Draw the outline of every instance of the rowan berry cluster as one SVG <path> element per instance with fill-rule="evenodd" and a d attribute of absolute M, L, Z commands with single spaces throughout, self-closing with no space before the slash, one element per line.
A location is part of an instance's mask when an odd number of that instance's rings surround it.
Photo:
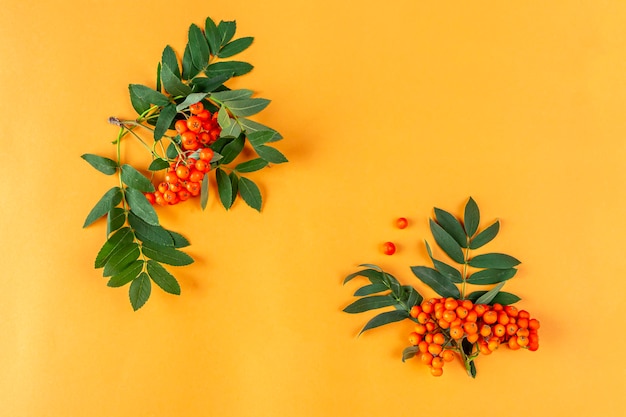
<path fill-rule="evenodd" d="M 190 117 L 176 121 L 174 127 L 180 137 L 180 147 L 182 151 L 175 160 L 171 162 L 168 170 L 166 171 L 164 181 L 159 183 L 155 192 L 144 194 L 152 204 L 158 204 L 162 206 L 173 205 L 199 195 L 201 191 L 201 184 L 204 177 L 212 168 L 211 163 L 215 153 L 209 146 L 216 141 L 222 131 L 217 121 L 217 112 L 211 114 L 204 106 L 202 101 L 189 106 Z"/>
<path fill-rule="evenodd" d="M 444 363 L 454 360 L 456 354 L 473 358 L 481 354 L 489 355 L 501 345 L 506 345 L 514 351 L 522 348 L 534 351 L 539 348 L 538 330 L 541 324 L 525 310 L 519 310 L 511 305 L 504 306 L 496 303 L 492 305 L 482 304 L 475 304 L 470 300 L 462 300 L 451 298 L 432 298 L 412 307 L 409 314 L 418 322 L 408 341 L 417 349 L 415 353 L 420 355 L 420 361 L 429 366 L 432 376 L 442 376 Z M 463 344 L 472 348 L 465 350 Z"/>

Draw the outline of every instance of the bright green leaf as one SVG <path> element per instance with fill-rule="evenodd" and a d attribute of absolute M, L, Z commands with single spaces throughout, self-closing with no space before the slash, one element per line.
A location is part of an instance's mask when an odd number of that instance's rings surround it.
<path fill-rule="evenodd" d="M 273 140 L 274 132 L 270 131 L 257 131 L 247 134 L 248 142 L 255 148 L 262 145 Z"/>
<path fill-rule="evenodd" d="M 154 186 L 149 179 L 142 174 L 136 169 L 132 166 L 128 164 L 121 165 L 121 181 L 129 187 L 140 191 L 147 192 L 151 192 L 155 191 Z"/>
<path fill-rule="evenodd" d="M 109 212 L 122 201 L 123 196 L 120 187 L 113 187 L 105 193 L 92 209 L 88 215 L 84 223 L 83 228 L 87 227 L 100 218 Z"/>
<path fill-rule="evenodd" d="M 192 93 L 190 94 L 179 104 L 176 107 L 177 113 L 186 109 L 191 105 L 199 102 L 203 99 L 209 94 L 207 93 L 202 92 L 198 92 L 196 93 Z"/>
<path fill-rule="evenodd" d="M 161 78 L 163 83 L 163 87 L 170 95 L 177 96 L 185 96 L 191 93 L 191 87 L 183 83 L 180 78 L 175 75 L 169 67 L 164 66 L 161 71 Z"/>
<path fill-rule="evenodd" d="M 113 253 L 130 244 L 133 240 L 133 235 L 131 229 L 125 226 L 124 228 L 117 230 L 114 234 L 109 237 L 98 253 L 94 264 L 95 268 L 103 268 Z"/>
<path fill-rule="evenodd" d="M 260 212 L 262 204 L 262 197 L 259 189 L 257 185 L 252 181 L 242 176 L 239 180 L 239 193 L 245 202 L 251 207 Z"/>
<path fill-rule="evenodd" d="M 227 164 L 231 162 L 240 154 L 244 147 L 245 143 L 245 139 L 243 136 L 239 136 L 232 141 L 223 148 L 221 152 L 222 159 L 220 160 L 221 164 Z"/>
<path fill-rule="evenodd" d="M 516 273 L 518 269 L 512 268 L 508 269 L 486 269 L 476 272 L 472 274 L 468 277 L 467 282 L 476 285 L 486 285 L 495 284 L 500 282 L 505 281 L 513 277 Z"/>
<path fill-rule="evenodd" d="M 154 139 L 158 141 L 162 138 L 165 133 L 169 130 L 174 119 L 177 113 L 175 104 L 171 103 L 164 107 L 162 109 L 158 117 L 154 131 Z"/>
<path fill-rule="evenodd" d="M 227 106 L 231 113 L 236 116 L 242 116 L 244 117 L 253 115 L 258 113 L 264 109 L 270 104 L 270 100 L 262 98 L 251 98 L 245 99 L 230 100 L 224 103 L 225 106 Z"/>
<path fill-rule="evenodd" d="M 143 242 L 142 249 L 143 254 L 149 258 L 159 262 L 174 266 L 182 266 L 189 265 L 195 261 L 187 254 L 175 248 L 156 244 L 148 241 L 145 242 Z"/>
<path fill-rule="evenodd" d="M 193 64 L 197 68 L 203 69 L 208 65 L 209 57 L 209 46 L 202 30 L 197 25 L 193 24 L 189 27 L 188 36 L 188 43 Z"/>
<path fill-rule="evenodd" d="M 129 291 L 129 295 L 130 301 L 134 311 L 136 311 L 143 306 L 150 296 L 151 290 L 151 283 L 148 274 L 145 272 L 141 272 L 139 276 L 132 281 Z"/>
<path fill-rule="evenodd" d="M 180 78 L 181 76 L 180 70 L 177 57 L 175 52 L 172 47 L 168 45 L 165 48 L 163 52 L 161 61 L 163 65 L 168 67 L 176 77 Z"/>
<path fill-rule="evenodd" d="M 196 67 L 193 63 L 190 48 L 188 43 L 185 48 L 182 63 L 183 70 L 182 75 L 182 79 L 186 80 L 190 80 L 198 75 L 201 69 Z"/>
<path fill-rule="evenodd" d="M 125 210 L 119 207 L 115 207 L 111 209 L 107 216 L 107 236 L 113 232 L 121 228 L 124 224 L 126 220 L 126 214 Z"/>
<path fill-rule="evenodd" d="M 112 175 L 116 173 L 118 165 L 114 160 L 104 157 L 98 155 L 90 154 L 83 154 L 81 157 L 97 170 L 107 175 Z"/>
<path fill-rule="evenodd" d="M 170 103 L 168 97 L 159 92 L 148 87 L 143 85 L 137 84 L 130 84 L 129 88 L 131 95 L 134 95 L 139 98 L 143 101 L 159 106 L 164 106 Z"/>
<path fill-rule="evenodd" d="M 221 107 L 218 112 L 218 114 L 217 118 L 219 126 L 224 130 L 228 129 L 231 125 L 232 124 L 236 124 L 231 119 L 225 107 Z"/>
<path fill-rule="evenodd" d="M 233 76 L 229 73 L 223 73 L 210 78 L 204 77 L 196 77 L 192 80 L 190 84 L 195 92 L 211 93 L 219 87 L 225 82 Z"/>
<path fill-rule="evenodd" d="M 173 275 L 172 275 L 160 264 L 152 260 L 147 260 L 147 271 L 151 279 L 161 288 L 166 292 L 171 294 L 180 295 L 181 291 L 179 284 Z"/>
<path fill-rule="evenodd" d="M 166 246 L 174 246 L 173 238 L 169 232 L 161 226 L 157 225 L 152 225 L 147 223 L 133 213 L 131 212 L 128 217 L 128 222 L 133 229 L 138 239 L 143 242 L 151 242 Z"/>
<path fill-rule="evenodd" d="M 120 287 L 125 285 L 135 279 L 139 274 L 142 270 L 144 265 L 144 261 L 140 260 L 136 260 L 125 267 L 122 271 L 115 275 L 111 277 L 106 286 L 113 287 Z"/>
<path fill-rule="evenodd" d="M 222 62 L 218 62 L 210 64 L 205 72 L 208 77 L 213 77 L 222 75 L 235 76 L 240 76 L 249 73 L 254 67 L 250 64 L 245 62 L 235 61 L 226 61 Z"/>
<path fill-rule="evenodd" d="M 469 265 L 478 268 L 484 268 L 505 269 L 512 268 L 522 263 L 517 259 L 509 255 L 498 253 L 490 253 L 478 255 L 469 260 Z"/>
<path fill-rule="evenodd" d="M 506 281 L 503 281 L 490 290 L 486 292 L 478 298 L 475 300 L 475 304 L 489 304 L 496 296 L 500 291 L 504 285 L 505 285 Z"/>
<path fill-rule="evenodd" d="M 239 178 L 237 174 L 233 171 L 231 171 L 229 175 L 229 178 L 231 182 L 232 194 L 232 199 L 231 204 L 233 204 L 238 194 L 239 184 Z"/>
<path fill-rule="evenodd" d="M 247 99 L 251 97 L 254 91 L 247 89 L 237 89 L 235 90 L 228 90 L 217 92 L 212 93 L 211 97 L 221 102 L 228 101 L 236 100 Z"/>
<path fill-rule="evenodd" d="M 209 177 L 208 175 L 204 175 L 201 185 L 200 202 L 201 207 L 203 211 L 205 209 L 208 203 L 209 193 Z"/>
<path fill-rule="evenodd" d="M 254 148 L 258 155 L 264 160 L 270 163 L 278 164 L 288 162 L 287 158 L 279 151 L 275 148 L 265 145 L 259 145 Z"/>
<path fill-rule="evenodd" d="M 409 346 L 404 349 L 402 353 L 402 361 L 404 362 L 408 359 L 413 358 L 419 352 L 419 348 L 416 346 Z"/>
<path fill-rule="evenodd" d="M 268 165 L 267 161 L 260 158 L 256 158 L 239 164 L 234 168 L 236 172 L 244 173 L 248 173 L 257 171 L 264 168 Z"/>
<path fill-rule="evenodd" d="M 480 220 L 480 216 L 479 209 L 475 201 L 470 197 L 465 207 L 464 214 L 464 228 L 466 232 L 467 236 L 471 238 L 477 231 Z"/>
<path fill-rule="evenodd" d="M 273 133 L 271 140 L 267 140 L 267 142 L 273 142 L 282 139 L 282 136 L 275 130 L 255 121 L 243 117 L 239 117 L 238 120 L 239 122 L 246 132 L 249 135 L 254 132 L 268 131 Z"/>
<path fill-rule="evenodd" d="M 431 219 L 429 219 L 430 228 L 434 238 L 436 242 L 440 247 L 451 259 L 460 264 L 462 264 L 465 262 L 464 258 L 464 254 L 462 249 L 460 245 L 438 224 Z"/>
<path fill-rule="evenodd" d="M 166 159 L 156 158 L 151 163 L 148 168 L 149 171 L 161 171 L 161 170 L 169 168 L 170 163 Z"/>
<path fill-rule="evenodd" d="M 443 297 L 447 297 L 460 298 L 460 291 L 451 280 L 436 270 L 425 266 L 414 266 L 410 268 L 414 274 L 425 284 L 431 288 L 438 294 Z"/>
<path fill-rule="evenodd" d="M 383 282 L 383 274 L 382 270 L 378 269 L 370 268 L 374 265 L 371 265 L 371 267 L 367 269 L 361 270 L 348 275 L 343 282 L 344 285 L 351 280 L 356 277 L 361 276 L 368 278 L 372 284 L 377 284 Z M 361 265 L 364 266 L 366 265 Z"/>
<path fill-rule="evenodd" d="M 159 224 L 158 216 L 154 208 L 150 203 L 142 192 L 132 188 L 128 188 L 126 191 L 126 198 L 130 207 L 130 211 L 145 222 L 154 226 L 158 226 Z"/>
<path fill-rule="evenodd" d="M 170 230 L 168 230 L 168 231 L 172 238 L 174 243 L 174 247 L 177 248 L 181 248 L 189 246 L 190 244 L 188 240 L 185 237 L 178 233 Z"/>
<path fill-rule="evenodd" d="M 228 175 L 222 169 L 218 168 L 216 170 L 216 179 L 218 190 L 219 197 L 222 204 L 227 210 L 232 206 L 233 200 L 232 186 L 231 181 Z"/>
<path fill-rule="evenodd" d="M 219 35 L 220 41 L 220 46 L 226 45 L 233 37 L 235 33 L 236 29 L 236 21 L 220 21 L 217 27 Z"/>
<path fill-rule="evenodd" d="M 491 305 L 498 303 L 502 305 L 508 305 L 513 304 L 521 300 L 521 298 L 511 293 L 501 291 L 490 301 Z M 474 291 L 466 297 L 471 300 L 475 303 L 481 297 L 487 293 L 487 291 Z"/>
<path fill-rule="evenodd" d="M 110 256 L 104 266 L 103 276 L 107 277 L 119 274 L 131 263 L 137 260 L 141 254 L 137 243 L 132 242 L 118 249 Z"/>
<path fill-rule="evenodd" d="M 226 58 L 231 57 L 243 51 L 249 47 L 252 43 L 254 39 L 253 37 L 244 37 L 235 40 L 223 46 L 217 55 L 221 58 Z"/>

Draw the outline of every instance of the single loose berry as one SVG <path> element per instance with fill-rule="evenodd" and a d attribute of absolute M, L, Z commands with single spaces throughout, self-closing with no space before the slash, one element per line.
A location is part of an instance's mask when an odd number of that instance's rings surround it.
<path fill-rule="evenodd" d="M 390 242 L 385 242 L 383 245 L 383 253 L 387 255 L 393 255 L 396 251 L 396 247 L 394 243 Z"/>

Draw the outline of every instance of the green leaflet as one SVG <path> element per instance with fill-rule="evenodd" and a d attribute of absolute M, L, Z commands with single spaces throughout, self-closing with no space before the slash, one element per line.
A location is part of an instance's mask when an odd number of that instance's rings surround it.
<path fill-rule="evenodd" d="M 174 266 L 184 266 L 192 263 L 195 261 L 189 255 L 173 247 L 168 247 L 147 241 L 142 243 L 142 251 L 145 256 L 159 262 Z"/>
<path fill-rule="evenodd" d="M 148 168 L 149 171 L 160 171 L 169 168 L 169 163 L 166 159 L 156 158 L 151 163 Z"/>
<path fill-rule="evenodd" d="M 248 173 L 257 171 L 267 166 L 268 162 L 260 158 L 256 158 L 239 164 L 234 168 L 236 172 L 244 173 Z"/>
<path fill-rule="evenodd" d="M 429 220 L 430 228 L 434 238 L 439 247 L 453 260 L 462 265 L 465 261 L 463 251 L 460 245 L 438 224 L 432 220 Z"/>
<path fill-rule="evenodd" d="M 408 359 L 413 358 L 419 352 L 419 348 L 416 346 L 410 346 L 406 348 L 405 348 L 402 353 L 402 361 L 404 362 Z"/>
<path fill-rule="evenodd" d="M 125 224 L 126 219 L 126 215 L 125 210 L 119 207 L 115 207 L 107 214 L 107 236 L 120 228 Z"/>
<path fill-rule="evenodd" d="M 490 290 L 486 292 L 475 300 L 475 304 L 488 304 L 495 298 L 502 288 L 505 285 L 506 281 L 500 283 Z"/>
<path fill-rule="evenodd" d="M 344 285 L 351 280 L 356 277 L 361 276 L 368 278 L 372 284 L 384 283 L 383 275 L 384 277 L 382 270 L 378 269 L 369 268 L 363 270 L 352 273 L 347 276 L 346 277 L 343 282 Z"/>
<path fill-rule="evenodd" d="M 132 166 L 128 164 L 121 165 L 121 181 L 129 187 L 140 191 L 147 192 L 151 192 L 155 191 L 154 186 L 149 179 L 142 174 Z"/>
<path fill-rule="evenodd" d="M 436 270 L 425 266 L 413 266 L 411 269 L 415 276 L 431 288 L 438 294 L 443 297 L 447 297 L 460 298 L 460 291 L 451 280 Z"/>
<path fill-rule="evenodd" d="M 374 309 L 391 306 L 396 304 L 396 300 L 389 295 L 375 295 L 361 298 L 355 301 L 343 309 L 344 312 L 352 314 L 360 313 Z"/>
<path fill-rule="evenodd" d="M 282 139 L 282 136 L 275 130 L 255 121 L 243 117 L 239 117 L 238 120 L 241 125 L 244 129 L 248 135 L 254 132 L 267 131 L 274 133 L 272 139 L 266 142 L 273 142 Z"/>
<path fill-rule="evenodd" d="M 175 96 L 185 96 L 191 93 L 191 87 L 183 83 L 179 77 L 167 66 L 163 66 L 161 70 L 161 80 L 164 88 L 170 95 Z"/>
<path fill-rule="evenodd" d="M 230 100 L 224 102 L 224 104 L 233 115 L 246 117 L 247 116 L 251 116 L 258 113 L 264 109 L 270 104 L 270 100 L 261 98 L 250 98 L 246 99 L 242 99 Z"/>
<path fill-rule="evenodd" d="M 164 106 L 170 103 L 168 97 L 158 91 L 152 89 L 146 86 L 138 84 L 129 84 L 129 90 L 131 97 L 135 97 L 143 102 L 153 104 L 159 106 Z"/>
<path fill-rule="evenodd" d="M 143 306 L 150 296 L 151 292 L 151 285 L 149 277 L 146 272 L 141 272 L 138 277 L 133 280 L 130 287 L 129 291 L 129 295 L 130 301 L 134 311 L 136 311 Z"/>
<path fill-rule="evenodd" d="M 260 212 L 262 204 L 262 197 L 259 189 L 257 185 L 252 181 L 244 177 L 240 177 L 238 185 L 239 189 L 239 193 L 245 202 L 252 208 Z"/>
<path fill-rule="evenodd" d="M 254 39 L 253 37 L 243 37 L 230 42 L 222 47 L 219 51 L 217 55 L 220 58 L 226 58 L 231 57 L 243 51 L 249 47 L 252 43 Z"/>
<path fill-rule="evenodd" d="M 498 253 L 490 253 L 478 255 L 469 260 L 469 265 L 473 267 L 480 268 L 484 268 L 505 269 L 512 268 L 520 264 L 521 262 L 515 258 L 509 255 Z"/>
<path fill-rule="evenodd" d="M 122 193 L 120 187 L 113 187 L 105 193 L 92 209 L 85 220 L 83 228 L 87 227 L 100 218 L 109 212 L 122 201 Z"/>
<path fill-rule="evenodd" d="M 429 256 L 436 270 L 448 278 L 454 283 L 462 283 L 463 279 L 460 271 L 453 267 L 449 265 L 434 258 L 431 251 L 430 246 L 426 240 L 425 245 Z"/>
<path fill-rule="evenodd" d="M 233 193 L 231 181 L 228 175 L 222 169 L 218 168 L 215 170 L 216 174 L 216 180 L 218 188 L 218 193 L 222 204 L 227 211 L 232 205 L 233 201 Z"/>
<path fill-rule="evenodd" d="M 163 107 L 158 117 L 154 131 L 154 139 L 158 141 L 161 139 L 170 128 L 171 125 L 174 120 L 177 113 L 175 104 L 171 103 L 164 107 Z"/>
<path fill-rule="evenodd" d="M 201 185 L 200 202 L 200 204 L 203 211 L 206 207 L 208 203 L 209 191 L 209 177 L 208 175 L 204 175 Z"/>
<path fill-rule="evenodd" d="M 376 316 L 370 320 L 368 322 L 360 332 L 359 334 L 371 329 L 387 324 L 399 321 L 406 319 L 410 317 L 407 311 L 403 310 L 395 310 L 393 311 L 385 312 L 380 314 Z"/>
<path fill-rule="evenodd" d="M 366 285 L 360 288 L 355 291 L 354 296 L 358 296 L 358 297 L 370 295 L 380 292 L 389 290 L 388 286 L 382 283 L 378 283 L 376 284 L 372 284 Z"/>
<path fill-rule="evenodd" d="M 175 278 L 161 265 L 159 263 L 152 260 L 148 260 L 146 265 L 148 274 L 153 281 L 162 289 L 166 292 L 172 294 L 176 295 L 180 295 L 181 291 L 179 284 Z"/>
<path fill-rule="evenodd" d="M 189 246 L 190 244 L 188 240 L 185 237 L 178 233 L 170 230 L 168 230 L 168 232 L 172 238 L 174 243 L 173 247 L 178 248 L 183 248 Z"/>
<path fill-rule="evenodd" d="M 237 89 L 235 90 L 228 90 L 217 92 L 211 93 L 211 98 L 213 98 L 223 102 L 228 101 L 247 99 L 251 97 L 254 91 L 247 89 Z"/>
<path fill-rule="evenodd" d="M 486 269 L 476 272 L 472 274 L 467 278 L 467 282 L 471 284 L 480 285 L 486 285 L 495 284 L 500 282 L 505 281 L 511 278 L 516 274 L 517 270 L 513 268 L 508 269 Z"/>
<path fill-rule="evenodd" d="M 138 244 L 134 242 L 131 242 L 115 251 L 106 262 L 104 266 L 103 276 L 107 277 L 119 274 L 126 268 L 126 266 L 135 261 L 139 258 L 140 252 Z"/>
<path fill-rule="evenodd" d="M 167 66 L 176 77 L 180 78 L 181 76 L 178 60 L 176 54 L 171 46 L 167 45 L 162 53 L 162 57 L 161 61 L 163 66 Z"/>
<path fill-rule="evenodd" d="M 120 249 L 130 244 L 133 240 L 133 235 L 131 229 L 126 227 L 117 231 L 109 237 L 98 253 L 94 265 L 95 268 L 102 268 L 113 254 Z"/>
<path fill-rule="evenodd" d="M 231 162 L 240 154 L 244 147 L 245 143 L 245 137 L 239 136 L 226 145 L 221 151 L 222 158 L 220 161 L 221 164 L 228 164 Z"/>
<path fill-rule="evenodd" d="M 471 238 L 476 232 L 480 221 L 480 216 L 479 209 L 475 201 L 470 197 L 465 207 L 464 214 L 464 228 L 466 232 L 467 236 Z"/>
<path fill-rule="evenodd" d="M 228 75 L 229 77 L 234 76 L 240 76 L 245 74 L 249 72 L 253 69 L 252 65 L 248 63 L 239 61 L 224 61 L 210 64 L 205 72 L 208 77 L 212 77 Z"/>
<path fill-rule="evenodd" d="M 495 238 L 499 231 L 499 221 L 497 221 L 488 227 L 484 230 L 477 234 L 470 242 L 469 249 L 477 249 L 483 246 L 488 243 Z"/>
<path fill-rule="evenodd" d="M 190 94 L 179 104 L 176 107 L 177 113 L 186 109 L 191 105 L 199 102 L 205 98 L 208 94 L 209 93 L 200 92 L 196 92 L 198 93 L 192 93 Z"/>
<path fill-rule="evenodd" d="M 197 25 L 193 24 L 189 27 L 188 36 L 188 43 L 193 65 L 201 70 L 208 65 L 210 50 L 209 52 L 209 44 L 201 29 Z"/>
<path fill-rule="evenodd" d="M 278 164 L 288 162 L 287 158 L 279 151 L 272 147 L 264 145 L 255 146 L 255 150 L 259 156 L 264 160 L 270 163 Z"/>
<path fill-rule="evenodd" d="M 232 74 L 227 73 L 223 73 L 210 78 L 206 77 L 195 77 L 190 83 L 194 92 L 211 93 L 219 87 L 225 82 L 232 77 Z"/>
<path fill-rule="evenodd" d="M 106 286 L 113 287 L 120 287 L 125 285 L 134 280 L 139 274 L 142 270 L 144 266 L 144 261 L 140 260 L 136 260 L 125 267 L 122 271 L 117 274 L 112 276 L 108 282 Z"/>
<path fill-rule="evenodd" d="M 182 69 L 183 67 L 182 75 L 182 79 L 189 80 L 199 74 L 200 68 L 195 67 L 193 63 L 189 44 L 187 44 L 184 51 L 182 62 Z"/>
<path fill-rule="evenodd" d="M 130 206 L 130 211 L 145 222 L 154 226 L 158 226 L 159 222 L 157 214 L 154 208 L 150 203 L 142 192 L 133 188 L 128 188 L 126 191 L 126 197 L 127 201 Z"/>
<path fill-rule="evenodd" d="M 159 225 L 152 225 L 147 223 L 133 213 L 131 212 L 128 217 L 128 221 L 138 239 L 143 242 L 150 242 L 166 246 L 174 247 L 174 241 L 170 232 Z"/>
<path fill-rule="evenodd" d="M 114 160 L 97 155 L 91 154 L 83 154 L 81 157 L 97 170 L 107 175 L 112 175 L 116 173 L 118 165 Z"/>
<path fill-rule="evenodd" d="M 468 239 L 466 235 L 462 225 L 453 215 L 446 211 L 441 209 L 435 208 L 434 210 L 437 223 L 463 248 L 467 248 L 467 241 Z"/>
<path fill-rule="evenodd" d="M 205 35 L 206 39 L 211 55 L 217 55 L 221 44 L 222 37 L 218 28 L 210 17 L 207 17 L 205 24 Z"/>
<path fill-rule="evenodd" d="M 218 118 L 217 118 L 219 126 L 224 130 L 229 128 L 233 123 L 225 107 L 220 107 L 219 111 L 218 112 Z M 225 135 L 220 135 L 223 136 L 227 136 Z"/>
<path fill-rule="evenodd" d="M 498 303 L 502 305 L 508 305 L 513 304 L 521 300 L 521 298 L 514 294 L 500 291 L 495 296 L 491 301 L 490 304 Z M 466 297 L 476 303 L 478 299 L 487 293 L 487 291 L 474 291 Z"/>
<path fill-rule="evenodd" d="M 226 45 L 233 37 L 236 31 L 236 21 L 220 21 L 217 27 L 219 37 L 220 41 L 220 46 Z"/>

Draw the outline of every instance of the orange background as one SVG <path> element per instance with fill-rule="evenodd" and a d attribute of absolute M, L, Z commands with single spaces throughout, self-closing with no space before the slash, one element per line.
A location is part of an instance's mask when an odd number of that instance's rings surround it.
<path fill-rule="evenodd" d="M 625 365 L 623 295 L 625 291 L 626 133 L 626 3 L 619 1 L 434 2 L 399 0 L 349 6 L 339 1 L 296 2 L 283 0 L 211 2 L 207 1 L 168 2 L 3 0 L 0 18 L 0 67 L 3 182 L 0 214 L 2 291 L 0 297 L 0 415 L 13 416 L 304 416 L 455 415 L 473 408 L 510 415 L 624 415 Z M 232 86 L 252 89 L 273 103 L 256 119 L 279 130 L 286 139 L 276 145 L 291 161 L 253 175 L 265 197 L 261 215 L 239 202 L 226 213 L 213 198 L 206 213 L 195 202 L 159 211 L 162 224 L 184 234 L 193 244 L 187 249 L 197 263 L 174 271 L 182 286 L 180 298 L 155 288 L 146 306 L 133 314 L 126 289 L 110 289 L 92 263 L 104 239 L 104 223 L 81 229 L 88 211 L 115 180 L 96 172 L 78 157 L 85 152 L 113 156 L 116 128 L 107 123 L 108 116 L 134 117 L 127 93 L 128 83 L 153 84 L 156 65 L 166 44 L 182 52 L 190 23 L 203 24 L 205 17 L 238 21 L 238 36 L 255 36 L 255 44 L 240 57 L 256 65 L 254 71 Z M 407 322 L 355 336 L 371 315 L 349 315 L 342 312 L 361 282 L 341 286 L 342 278 L 363 263 L 376 263 L 426 295 L 433 295 L 411 273 L 408 266 L 428 264 L 422 240 L 433 241 L 427 226 L 434 205 L 459 214 L 470 194 L 480 205 L 484 225 L 499 217 L 503 228 L 489 248 L 522 259 L 518 275 L 504 288 L 523 297 L 519 305 L 541 319 L 541 348 L 536 352 L 502 350 L 477 360 L 478 379 L 470 380 L 459 363 L 447 365 L 443 378 L 433 378 L 417 360 L 400 362 L 411 325 Z M 392 258 L 379 253 L 379 243 L 393 239 L 400 249 Z M 400 215 L 410 218 L 410 228 L 395 230 L 392 221 Z"/>

